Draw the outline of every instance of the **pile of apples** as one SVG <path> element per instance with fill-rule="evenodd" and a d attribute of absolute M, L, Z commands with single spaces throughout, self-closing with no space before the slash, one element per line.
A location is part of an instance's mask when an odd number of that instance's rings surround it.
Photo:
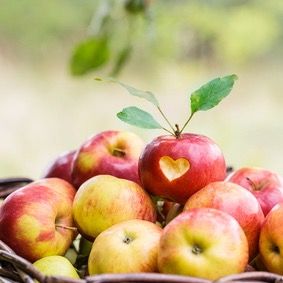
<path fill-rule="evenodd" d="M 250 264 L 256 269 L 283 274 L 283 193 L 283 182 L 280 175 L 265 168 L 251 167 L 240 168 L 228 174 L 227 167 L 222 151 L 212 139 L 199 134 L 185 133 L 176 125 L 172 134 L 159 136 L 146 145 L 134 132 L 110 130 L 95 134 L 74 150 L 65 153 L 57 157 L 48 167 L 42 178 L 31 183 L 13 192 L 0 205 L 0 239 L 14 250 L 20 256 L 31 262 L 42 272 L 49 275 L 60 275 L 76 278 L 83 276 L 77 270 L 79 257 L 83 254 L 86 259 L 86 271 L 83 275 L 93 275 L 105 273 L 126 273 L 149 272 L 184 275 L 214 280 L 227 275 L 244 272 Z M 124 109 L 119 115 L 121 119 L 127 120 L 131 114 Z M 78 251 L 73 262 L 69 260 L 68 254 L 72 249 Z M 139 93 L 134 89 L 129 89 L 134 95 L 149 98 L 148 93 Z M 131 109 L 135 111 L 137 117 L 142 114 L 141 110 Z M 196 110 L 192 106 L 192 114 L 201 109 Z M 197 96 L 199 102 L 203 96 Z M 199 95 L 199 90 L 193 94 Z M 150 119 L 151 125 L 156 126 Z M 154 101 L 151 96 L 148 100 Z"/>

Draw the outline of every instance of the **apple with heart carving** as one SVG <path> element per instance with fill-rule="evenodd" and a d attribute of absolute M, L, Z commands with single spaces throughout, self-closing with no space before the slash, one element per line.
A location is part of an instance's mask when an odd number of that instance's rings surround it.
<path fill-rule="evenodd" d="M 224 180 L 226 176 L 226 164 L 222 153 L 220 149 L 212 140 L 205 136 L 195 134 L 185 133 L 176 138 L 171 135 L 167 135 L 158 137 L 148 144 L 141 155 L 139 162 L 139 173 L 141 181 L 145 189 L 151 193 L 179 203 L 184 203 L 194 193 L 211 182 Z"/>
<path fill-rule="evenodd" d="M 152 103 L 156 107 L 168 124 L 170 128 L 166 129 L 157 122 L 151 114 L 139 108 L 132 106 L 125 108 L 117 114 L 118 118 L 127 123 L 143 128 L 162 129 L 171 134 L 157 137 L 146 146 L 139 159 L 139 175 L 142 186 L 150 193 L 178 203 L 184 204 L 190 196 L 208 184 L 215 181 L 223 181 L 226 177 L 226 166 L 224 157 L 218 145 L 211 139 L 203 135 L 183 132 L 188 123 L 196 112 L 210 109 L 215 106 L 225 97 L 229 94 L 237 77 L 236 75 L 231 75 L 220 78 L 213 79 L 192 93 L 190 97 L 191 113 L 181 129 L 178 124 L 172 125 L 164 114 L 160 107 L 159 103 L 153 93 L 139 90 L 118 81 L 121 86 L 125 87 L 130 94 L 139 97 L 143 98 Z"/>

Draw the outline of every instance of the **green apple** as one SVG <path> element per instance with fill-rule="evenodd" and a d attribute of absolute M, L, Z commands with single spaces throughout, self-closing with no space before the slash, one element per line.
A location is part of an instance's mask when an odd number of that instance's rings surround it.
<path fill-rule="evenodd" d="M 182 212 L 167 225 L 162 232 L 158 254 L 158 265 L 160 273 L 166 273 L 184 275 L 205 278 L 212 280 L 219 278 L 226 275 L 243 272 L 248 262 L 249 255 L 248 252 L 248 243 L 244 232 L 238 222 L 232 216 L 225 212 L 212 208 L 196 208 L 191 210 Z"/>
<path fill-rule="evenodd" d="M 126 220 L 135 219 L 140 219 L 147 220 L 152 222 L 156 222 L 156 209 L 149 195 L 135 182 L 119 178 L 109 175 L 98 175 L 83 183 L 78 190 L 75 196 L 73 204 L 73 212 L 74 220 L 79 231 L 87 240 L 92 240 L 98 236 L 103 231 L 115 224 Z"/>
<path fill-rule="evenodd" d="M 0 239 L 14 250 L 18 255 L 23 257 L 32 262 L 49 255 L 64 255 L 71 244 L 77 232 L 73 225 L 72 208 L 73 201 L 76 191 L 74 187 L 64 180 L 57 178 L 46 178 L 31 183 L 17 190 L 8 196 L 0 207 Z"/>
<path fill-rule="evenodd" d="M 157 254 L 162 228 L 156 224 L 148 221 L 138 219 L 134 219 L 118 223 L 107 229 L 98 236 L 93 243 L 88 262 L 88 270 L 90 275 L 105 273 L 124 273 L 147 272 L 157 272 Z"/>
<path fill-rule="evenodd" d="M 75 268 L 74 267 L 68 259 L 62 256 L 48 256 L 40 259 L 34 262 L 33 264 L 41 273 L 45 275 L 62 276 L 78 279 L 80 278 Z"/>

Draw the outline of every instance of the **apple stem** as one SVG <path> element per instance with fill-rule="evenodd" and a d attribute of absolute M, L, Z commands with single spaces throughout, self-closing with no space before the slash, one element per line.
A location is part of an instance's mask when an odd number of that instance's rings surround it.
<path fill-rule="evenodd" d="M 182 133 L 185 128 L 192 118 L 194 113 L 196 112 L 192 112 L 188 119 L 185 123 L 180 131 L 179 130 L 179 135 Z"/>
<path fill-rule="evenodd" d="M 175 129 L 174 133 L 177 139 L 179 138 L 181 133 L 179 127 L 179 125 L 177 124 L 175 124 L 176 131 Z"/>
<path fill-rule="evenodd" d="M 165 120 L 169 126 L 171 128 L 172 132 L 164 128 L 163 129 L 171 134 L 176 135 L 174 134 L 175 132 L 174 128 L 170 122 L 167 118 L 165 114 L 163 112 L 159 106 L 157 106 L 157 108 L 161 114 L 162 116 Z"/>
<path fill-rule="evenodd" d="M 118 148 L 114 148 L 112 153 L 113 155 L 118 157 L 122 157 L 126 155 L 126 152 L 123 150 Z"/>
<path fill-rule="evenodd" d="M 258 190 L 257 187 L 253 181 L 248 177 L 246 177 L 246 179 L 251 186 L 252 186 L 253 190 L 257 191 Z"/>
<path fill-rule="evenodd" d="M 269 181 L 263 182 L 262 182 L 257 185 L 248 177 L 246 177 L 246 179 L 248 182 L 252 187 L 254 191 L 259 191 L 264 187 L 267 185 L 268 185 Z"/>
<path fill-rule="evenodd" d="M 67 226 L 60 224 L 55 224 L 56 229 L 57 228 L 61 228 L 74 231 L 77 231 L 77 228 L 75 227 Z"/>

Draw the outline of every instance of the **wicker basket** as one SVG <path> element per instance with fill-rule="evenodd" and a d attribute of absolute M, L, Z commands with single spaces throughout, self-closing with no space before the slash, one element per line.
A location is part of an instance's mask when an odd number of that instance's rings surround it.
<path fill-rule="evenodd" d="M 113 282 L 120 283 L 146 283 L 144 282 L 160 283 L 233 283 L 283 283 L 283 277 L 279 275 L 267 272 L 255 271 L 252 269 L 248 268 L 247 272 L 226 276 L 215 281 L 199 278 L 187 276 L 174 275 L 154 273 L 138 273 L 116 274 L 107 274 L 92 276 L 87 276 L 82 279 L 72 279 L 60 276 L 47 276 L 38 271 L 30 262 L 15 254 L 13 250 L 0 240 L 0 283 L 13 283 L 17 282 L 22 283 L 34 283 L 36 279 L 39 283 L 109 283 Z M 26 184 L 34 180 L 27 178 L 7 178 L 3 179 L 0 179 L 0 197 L 5 197 L 25 184 Z"/>

